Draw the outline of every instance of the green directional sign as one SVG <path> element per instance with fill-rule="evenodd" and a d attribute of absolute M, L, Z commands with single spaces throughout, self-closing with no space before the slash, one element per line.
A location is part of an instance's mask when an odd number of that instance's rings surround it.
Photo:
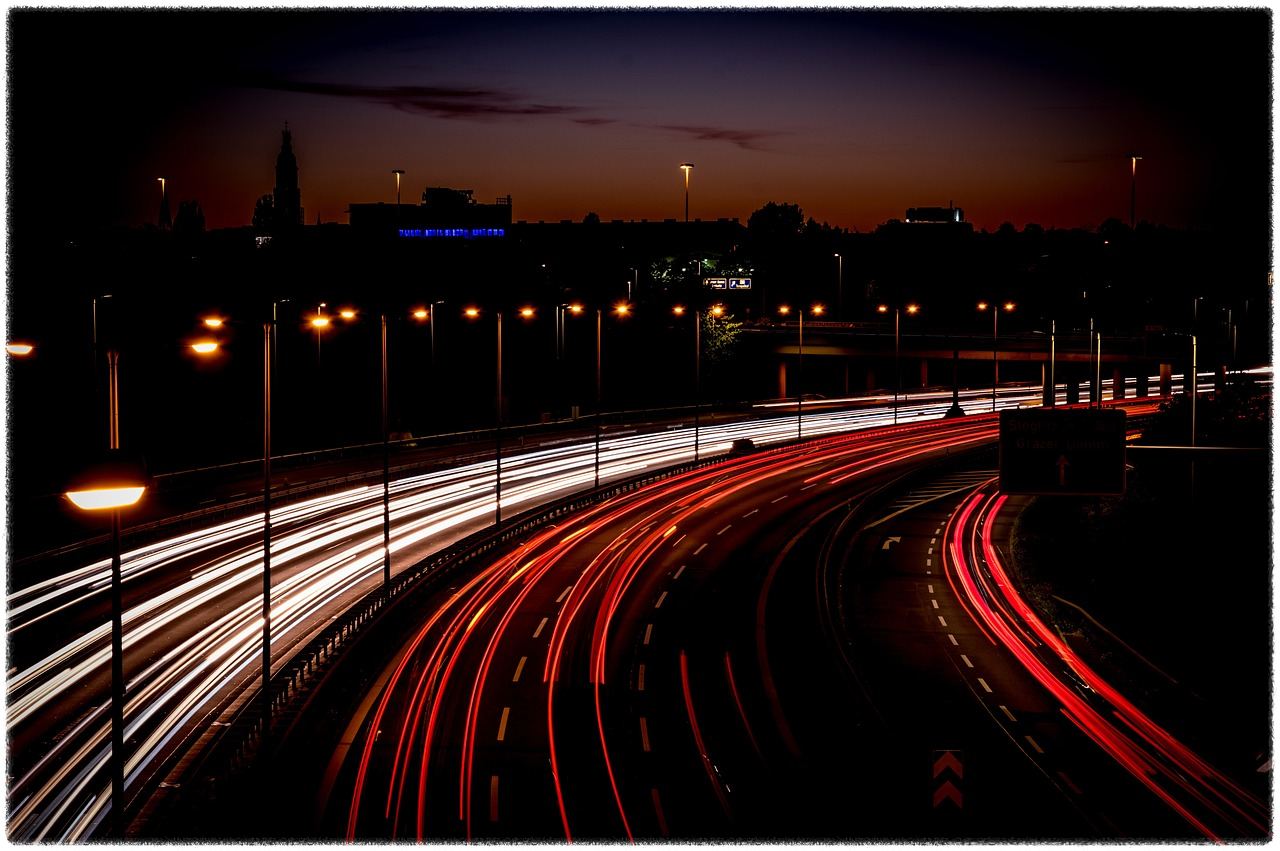
<path fill-rule="evenodd" d="M 1122 495 L 1125 487 L 1126 412 L 1121 409 L 1035 408 L 1003 410 L 1000 417 L 1000 491 L 1012 494 Z"/>

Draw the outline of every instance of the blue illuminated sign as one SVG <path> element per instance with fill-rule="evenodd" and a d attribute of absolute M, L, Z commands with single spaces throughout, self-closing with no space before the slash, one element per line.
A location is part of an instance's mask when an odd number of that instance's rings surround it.
<path fill-rule="evenodd" d="M 422 238 L 443 237 L 462 238 L 466 239 L 490 237 L 505 237 L 505 229 L 501 228 L 425 228 L 423 229 L 400 229 L 398 235 L 402 238 Z"/>
<path fill-rule="evenodd" d="M 728 281 L 728 289 L 751 289 L 752 282 L 750 278 L 730 278 Z"/>

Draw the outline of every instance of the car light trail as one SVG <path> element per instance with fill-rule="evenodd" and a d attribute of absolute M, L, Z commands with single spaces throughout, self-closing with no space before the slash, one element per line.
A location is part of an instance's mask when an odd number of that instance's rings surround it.
<path fill-rule="evenodd" d="M 559 819 L 566 841 L 574 840 L 574 815 L 564 783 L 567 771 L 582 771 L 582 730 L 575 730 L 577 751 L 568 765 L 559 743 L 558 724 L 579 724 L 562 691 L 568 683 L 593 686 L 596 733 L 601 784 L 613 796 L 619 834 L 633 840 L 631 821 L 616 772 L 603 700 L 611 645 L 627 646 L 626 636 L 616 636 L 615 619 L 658 552 L 684 539 L 676 532 L 698 515 L 712 512 L 746 488 L 768 486 L 775 478 L 811 468 L 816 447 L 810 446 L 758 455 L 732 466 L 715 465 L 645 487 L 575 515 L 567 524 L 537 532 L 516 551 L 492 562 L 461 592 L 450 597 L 430 618 L 429 625 L 409 640 L 371 711 L 374 723 L 366 725 L 345 833 L 350 842 L 363 835 L 362 819 L 371 815 L 361 801 L 371 794 L 379 797 L 381 814 L 392 837 L 401 836 L 401 801 L 416 798 L 415 840 L 426 841 L 430 808 L 445 802 L 429 800 L 427 771 L 449 751 L 436 749 L 445 711 L 457 713 L 462 745 L 456 750 L 457 776 L 449 805 L 466 841 L 476 841 L 471 815 L 479 803 L 477 781 L 492 775 L 475 770 L 480 744 L 477 738 L 490 689 L 510 688 L 506 669 L 494 682 L 491 669 L 504 641 L 515 641 L 510 628 L 518 613 L 549 626 L 541 684 L 545 691 L 545 746 Z M 833 469 L 842 469 L 853 456 L 906 459 L 945 451 L 946 440 L 922 440 L 910 430 L 896 434 L 831 438 L 821 444 L 821 459 Z M 996 434 L 994 419 L 973 419 L 936 426 L 952 434 L 951 447 L 981 438 L 991 442 Z M 389 748 L 390 771 L 374 777 L 369 772 L 377 748 Z M 394 745 L 382 745 L 376 732 L 390 724 L 400 726 Z M 528 646 L 509 654 L 535 663 Z M 503 692 L 493 702 L 509 708 L 513 700 Z M 697 746 L 705 765 L 711 765 L 705 744 Z M 469 645 L 472 660 L 463 673 L 462 661 Z M 713 767 L 708 768 L 713 784 L 721 783 Z M 571 660 L 583 652 L 586 666 Z M 397 721 L 388 715 L 398 706 Z"/>
<path fill-rule="evenodd" d="M 952 519 L 946 534 L 944 561 L 953 589 L 979 627 L 1011 652 L 1060 701 L 1062 713 L 1175 812 L 1211 840 L 1222 841 L 1224 829 L 1245 836 L 1270 836 L 1269 817 L 1265 804 L 1198 756 L 1125 699 L 1123 695 L 1082 662 L 1016 593 L 989 532 L 1008 497 L 979 492 L 970 497 Z M 1104 715 L 1043 661 L 1042 653 L 1059 660 L 1110 709 Z M 986 574 L 979 567 L 979 562 L 986 565 Z"/>

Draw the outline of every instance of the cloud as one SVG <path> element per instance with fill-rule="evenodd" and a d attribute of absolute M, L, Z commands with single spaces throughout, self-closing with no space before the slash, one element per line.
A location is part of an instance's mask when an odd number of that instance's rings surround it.
<path fill-rule="evenodd" d="M 238 81 L 243 85 L 255 88 L 360 100 L 384 104 L 403 111 L 445 118 L 492 118 L 514 116 L 566 115 L 581 111 L 581 107 L 533 102 L 519 95 L 498 90 L 481 88 L 458 88 L 443 86 L 361 86 L 337 83 L 319 83 L 255 76 Z"/>
<path fill-rule="evenodd" d="M 659 125 L 659 129 L 671 131 L 687 135 L 698 141 L 726 141 L 745 149 L 752 150 L 765 150 L 756 142 L 777 134 L 769 132 L 735 130 L 723 128 L 677 125 Z"/>

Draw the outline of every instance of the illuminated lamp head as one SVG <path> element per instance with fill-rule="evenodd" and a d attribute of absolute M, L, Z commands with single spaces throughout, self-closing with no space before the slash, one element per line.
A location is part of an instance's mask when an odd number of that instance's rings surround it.
<path fill-rule="evenodd" d="M 64 495 L 78 508 L 88 511 L 123 508 L 135 504 L 142 496 L 150 481 L 145 465 L 140 457 L 128 454 L 117 449 L 108 451 L 99 460 L 88 465 L 69 480 Z"/>

